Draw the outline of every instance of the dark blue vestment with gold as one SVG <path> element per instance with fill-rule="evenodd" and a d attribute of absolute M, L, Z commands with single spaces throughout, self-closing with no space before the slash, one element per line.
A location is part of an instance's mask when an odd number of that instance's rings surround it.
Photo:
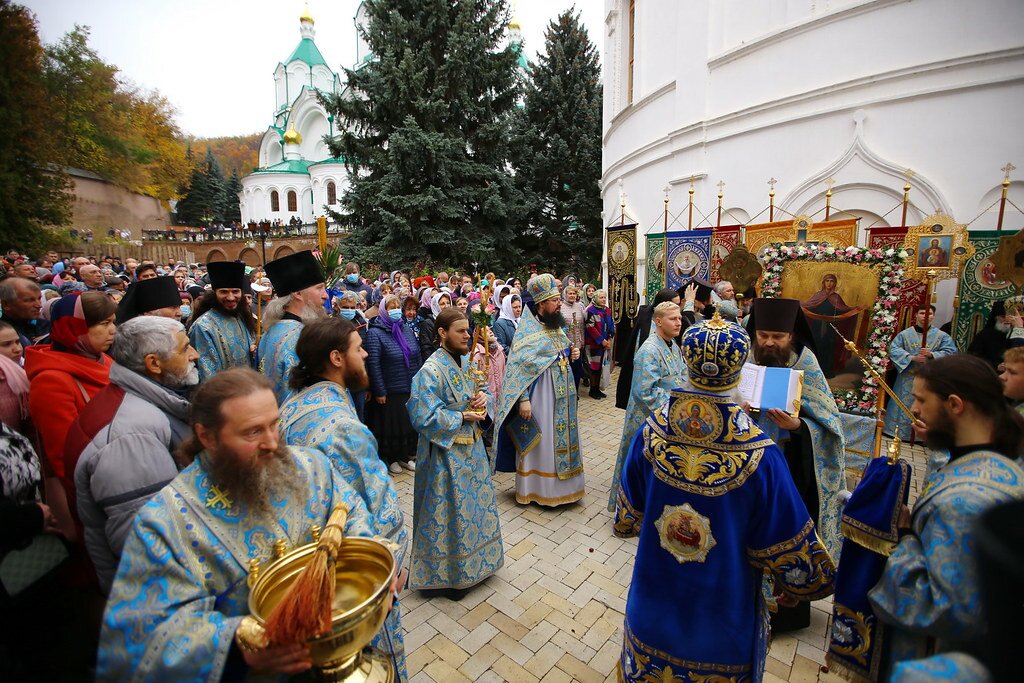
<path fill-rule="evenodd" d="M 634 438 L 623 467 L 616 510 L 616 533 L 623 536 L 639 535 L 638 551 L 626 607 L 624 647 L 620 662 L 622 678 L 628 681 L 696 680 L 760 681 L 768 648 L 768 611 L 762 589 L 765 573 L 774 580 L 775 590 L 807 601 L 830 595 L 835 568 L 792 481 L 782 452 L 725 393 L 674 390 L 665 406 L 646 421 Z"/>

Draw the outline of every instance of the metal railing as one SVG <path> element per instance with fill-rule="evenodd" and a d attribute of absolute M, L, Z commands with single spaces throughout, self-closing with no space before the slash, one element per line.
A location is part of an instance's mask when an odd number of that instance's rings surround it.
<path fill-rule="evenodd" d="M 142 230 L 142 238 L 146 241 L 209 242 L 240 240 L 252 240 L 297 237 L 310 237 L 318 234 L 315 222 L 290 225 L 286 224 L 261 227 L 240 226 L 219 228 L 177 227 L 155 230 Z M 329 222 L 327 228 L 328 235 L 347 235 L 350 231 L 348 227 Z"/>

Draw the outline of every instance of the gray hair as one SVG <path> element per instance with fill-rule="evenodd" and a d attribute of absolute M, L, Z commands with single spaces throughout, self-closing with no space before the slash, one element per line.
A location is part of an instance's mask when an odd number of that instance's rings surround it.
<path fill-rule="evenodd" d="M 272 300 L 262 307 L 263 311 L 263 329 L 267 330 L 274 324 L 282 319 L 285 313 L 285 309 L 292 301 L 292 294 L 279 297 Z"/>
<path fill-rule="evenodd" d="M 185 332 L 184 326 L 176 320 L 159 316 L 140 316 L 129 320 L 117 327 L 111 353 L 113 360 L 123 367 L 139 374 L 145 374 L 144 358 L 151 354 L 157 355 L 161 360 L 165 360 L 173 354 L 177 345 L 174 337 L 176 332 Z"/>
<path fill-rule="evenodd" d="M 358 306 L 360 299 L 359 295 L 355 292 L 350 290 L 346 290 L 338 296 L 338 300 L 342 302 L 350 300 Z"/>
<path fill-rule="evenodd" d="M 28 279 L 13 277 L 9 277 L 0 281 L 0 303 L 7 304 L 15 301 L 19 295 L 19 286 L 31 288 L 34 293 L 38 294 L 42 291 L 40 285 Z"/>
<path fill-rule="evenodd" d="M 721 296 L 726 287 L 727 286 L 731 287 L 732 283 L 725 280 L 720 280 L 714 287 L 715 293 Z"/>

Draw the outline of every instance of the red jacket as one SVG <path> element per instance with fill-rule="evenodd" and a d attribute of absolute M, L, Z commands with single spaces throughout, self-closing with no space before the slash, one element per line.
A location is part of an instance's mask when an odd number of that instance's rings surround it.
<path fill-rule="evenodd" d="M 112 359 L 103 353 L 98 361 L 76 354 L 53 350 L 51 344 L 27 347 L 25 355 L 25 369 L 30 382 L 29 397 L 29 413 L 40 435 L 43 451 L 50 468 L 55 475 L 64 479 L 64 448 L 68 430 L 86 404 L 82 390 L 91 398 L 109 384 L 109 371 Z"/>

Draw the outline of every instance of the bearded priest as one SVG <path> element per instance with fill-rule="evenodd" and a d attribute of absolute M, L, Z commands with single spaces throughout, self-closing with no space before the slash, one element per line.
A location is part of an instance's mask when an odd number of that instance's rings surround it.
<path fill-rule="evenodd" d="M 140 510 L 126 543 L 105 611 L 97 663 L 97 680 L 237 681 L 249 674 L 295 674 L 312 667 L 306 644 L 270 646 L 252 640 L 249 630 L 239 628 L 248 612 L 249 587 L 246 581 L 251 558 L 264 563 L 272 558 L 276 540 L 290 547 L 310 543 L 312 526 L 324 526 L 335 507 L 348 506 L 345 536 L 372 536 L 372 523 L 362 499 L 319 451 L 285 446 L 279 435 L 279 413 L 270 380 L 249 369 L 233 369 L 220 372 L 195 393 L 191 407 L 192 435 L 182 446 L 178 457 L 191 463 Z"/>
<path fill-rule="evenodd" d="M 205 382 L 222 370 L 237 367 L 252 367 L 255 333 L 255 323 L 243 293 L 245 286 L 244 264 L 237 262 L 213 262 L 208 265 L 211 290 L 206 292 L 195 308 L 202 311 L 189 326 L 189 341 L 199 354 L 198 368 L 201 382 Z M 132 289 L 141 289 L 142 283 L 137 283 Z"/>
<path fill-rule="evenodd" d="M 840 493 L 845 487 L 845 440 L 838 408 L 816 357 L 813 338 L 798 299 L 759 298 L 754 300 L 747 326 L 752 342 L 752 359 L 755 364 L 770 367 L 785 367 L 803 371 L 802 397 L 799 418 L 779 409 L 763 411 L 758 418 L 758 425 L 782 449 L 794 482 L 832 558 L 838 562 L 841 545 L 840 524 Z M 773 630 L 779 633 L 808 627 L 810 623 L 810 603 L 803 603 L 792 609 L 782 607 L 772 618 Z"/>

